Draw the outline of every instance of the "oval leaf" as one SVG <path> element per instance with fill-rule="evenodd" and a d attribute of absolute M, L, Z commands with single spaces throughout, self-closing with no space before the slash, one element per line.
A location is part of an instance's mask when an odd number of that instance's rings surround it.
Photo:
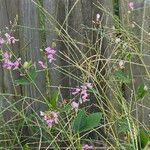
<path fill-rule="evenodd" d="M 80 110 L 75 119 L 74 118 L 73 126 L 73 130 L 78 133 L 82 131 L 84 128 L 86 124 L 86 114 L 85 110 Z"/>
<path fill-rule="evenodd" d="M 83 131 L 86 131 L 94 128 L 98 126 L 102 118 L 102 113 L 98 112 L 94 113 L 93 113 L 87 116 L 86 119 L 86 125 L 84 127 Z"/>

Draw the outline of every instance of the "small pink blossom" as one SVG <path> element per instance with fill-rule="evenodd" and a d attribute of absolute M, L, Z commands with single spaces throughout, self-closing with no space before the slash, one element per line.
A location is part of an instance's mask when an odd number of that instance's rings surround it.
<path fill-rule="evenodd" d="M 87 93 L 87 89 L 82 89 L 81 94 L 82 95 L 83 95 Z"/>
<path fill-rule="evenodd" d="M 90 95 L 86 93 L 85 92 L 82 96 L 83 103 L 84 102 L 89 101 L 88 96 Z"/>
<path fill-rule="evenodd" d="M 57 52 L 55 50 L 50 47 L 48 47 L 44 50 L 49 54 L 55 54 Z"/>
<path fill-rule="evenodd" d="M 130 2 L 128 5 L 131 10 L 138 9 L 144 7 L 144 2 Z"/>
<path fill-rule="evenodd" d="M 17 39 L 14 38 L 16 37 L 11 36 L 7 33 L 5 35 L 7 43 L 10 44 L 15 44 L 16 41 L 20 41 Z"/>
<path fill-rule="evenodd" d="M 57 51 L 51 48 L 52 47 L 47 47 L 45 50 L 50 63 L 54 60 L 55 60 L 54 55 L 55 57 L 56 52 Z"/>
<path fill-rule="evenodd" d="M 6 60 L 10 59 L 12 55 L 10 53 L 6 52 L 4 52 L 2 56 L 4 60 Z"/>
<path fill-rule="evenodd" d="M 20 64 L 21 64 L 21 58 L 19 58 L 14 62 L 13 63 L 13 68 L 14 66 L 13 70 L 14 70 L 18 69 Z"/>
<path fill-rule="evenodd" d="M 93 146 L 91 146 L 87 144 L 85 144 L 82 148 L 82 150 L 93 150 L 94 149 Z"/>
<path fill-rule="evenodd" d="M 3 68 L 10 70 L 12 69 L 13 65 L 13 63 L 9 60 L 5 60 L 3 64 Z"/>
<path fill-rule="evenodd" d="M 74 108 L 76 112 L 78 111 L 79 103 L 76 103 L 74 100 L 71 104 L 73 110 Z"/>
<path fill-rule="evenodd" d="M 81 86 L 82 90 L 87 90 L 87 86 L 85 85 L 83 85 Z"/>
<path fill-rule="evenodd" d="M 80 102 L 79 100 L 80 103 L 84 102 L 89 101 L 88 96 L 89 98 L 88 89 L 92 89 L 93 87 L 91 83 L 85 83 L 85 84 L 79 87 L 75 88 L 75 90 L 71 93 L 76 96 L 80 96 Z"/>
<path fill-rule="evenodd" d="M 96 14 L 96 21 L 99 22 L 100 20 L 100 14 Z"/>
<path fill-rule="evenodd" d="M 92 87 L 94 86 L 90 83 L 85 83 L 86 86 L 90 89 L 94 88 Z"/>
<path fill-rule="evenodd" d="M 58 112 L 53 112 L 55 111 L 49 112 L 43 113 L 45 112 L 40 111 L 40 114 L 43 118 L 47 124 L 50 129 L 54 124 L 58 124 Z"/>
<path fill-rule="evenodd" d="M 47 56 L 49 60 L 50 64 L 54 59 L 55 61 L 54 55 L 52 54 L 48 54 L 48 56 Z"/>
<path fill-rule="evenodd" d="M 38 61 L 38 64 L 44 69 L 48 68 L 47 67 L 44 63 L 43 61 Z"/>
<path fill-rule="evenodd" d="M 3 68 L 5 68 L 10 70 L 11 69 L 16 70 L 14 69 L 18 69 L 21 62 L 21 58 L 18 58 L 16 61 L 12 62 L 11 59 L 12 55 L 10 53 L 6 52 L 5 51 L 2 55 L 3 63 Z"/>
<path fill-rule="evenodd" d="M 79 88 L 75 88 L 75 91 L 71 93 L 74 95 L 79 94 L 79 92 L 82 90 Z"/>
<path fill-rule="evenodd" d="M 131 10 L 135 9 L 134 8 L 134 2 L 130 2 L 128 5 Z"/>

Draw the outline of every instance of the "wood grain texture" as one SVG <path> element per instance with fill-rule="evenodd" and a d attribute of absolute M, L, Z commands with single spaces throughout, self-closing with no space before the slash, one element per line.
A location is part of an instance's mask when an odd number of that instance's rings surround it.
<path fill-rule="evenodd" d="M 37 61 L 42 59 L 40 48 L 44 49 L 48 46 L 52 47 L 53 43 L 55 41 L 57 54 L 55 63 L 49 65 L 50 69 L 49 73 L 50 83 L 48 86 L 53 87 L 53 86 L 58 87 L 60 86 L 65 87 L 75 87 L 82 84 L 81 82 L 86 82 L 90 81 L 90 77 L 88 75 L 82 80 L 82 72 L 77 69 L 79 68 L 74 69 L 67 61 L 66 57 L 62 55 L 62 53 L 71 58 L 71 61 L 83 66 L 80 67 L 87 68 L 86 63 L 82 64 L 82 60 L 97 53 L 108 60 L 111 58 L 112 50 L 112 45 L 108 45 L 109 39 L 98 34 L 94 31 L 87 30 L 87 28 L 95 27 L 92 22 L 94 20 L 98 12 L 102 17 L 102 27 L 107 32 L 112 32 L 109 30 L 113 25 L 113 19 L 109 14 L 102 11 L 100 4 L 104 6 L 109 13 L 113 13 L 113 0 L 41 0 L 41 3 L 46 13 L 43 17 L 43 27 L 45 30 L 42 34 L 42 37 L 39 28 L 41 28 L 41 18 L 39 17 L 40 9 L 37 5 L 38 1 L 36 0 L 0 0 L 0 29 L 2 33 L 8 32 L 5 27 L 11 27 L 10 21 L 13 21 L 17 14 L 19 19 L 17 29 L 14 34 L 20 41 L 11 47 L 17 56 L 21 56 L 23 62 L 32 60 L 32 62 L 37 64 Z M 127 0 L 119 0 L 120 8 L 120 15 L 121 21 L 125 28 L 133 33 L 139 43 L 136 45 L 139 53 L 147 55 L 142 57 L 143 62 L 141 61 L 141 57 L 137 56 L 132 60 L 141 64 L 145 63 L 146 65 L 150 65 L 149 53 L 150 55 L 150 48 L 148 45 L 150 41 L 149 36 L 150 28 L 149 23 L 150 25 L 150 7 L 146 0 L 144 6 L 144 8 L 129 12 L 128 3 L 131 1 Z M 128 86 L 132 89 L 134 87 L 136 92 L 139 83 L 144 82 L 150 89 L 149 76 L 145 76 L 146 74 L 145 68 L 137 65 L 132 65 L 128 64 L 125 70 L 128 74 L 130 69 L 132 70 L 135 84 Z M 9 71 L 2 68 L 0 64 L 0 92 L 15 93 Z M 149 120 L 149 97 L 147 96 L 144 100 L 137 105 L 136 117 L 148 126 L 150 124 Z M 38 98 L 43 102 L 43 98 L 35 86 L 30 85 L 17 88 L 17 94 L 20 94 L 34 98 Z M 44 73 L 40 73 L 36 79 L 35 83 L 44 96 L 48 93 L 52 93 L 55 88 L 51 88 L 47 90 L 45 75 Z M 38 103 L 33 103 L 29 109 L 29 112 L 32 112 L 32 108 L 38 112 L 45 107 Z M 105 65 L 103 76 L 106 69 L 112 67 L 108 62 L 101 62 L 99 68 L 98 72 Z M 104 94 L 110 99 L 115 100 L 113 97 L 113 92 L 108 88 Z M 62 89 L 62 94 L 63 98 L 68 98 L 70 93 L 69 89 Z M 131 97 L 131 92 L 127 87 L 125 90 L 125 98 L 129 101 Z M 102 46 L 95 46 L 92 50 L 91 46 L 97 42 L 98 37 L 102 42 Z M 61 72 L 62 67 L 78 78 L 72 78 L 74 77 L 67 74 L 69 73 L 64 74 Z M 0 97 L 0 105 L 7 106 L 5 103 L 2 103 L 3 99 L 4 98 Z M 75 45 L 66 42 L 72 38 Z M 29 98 L 26 105 L 30 105 L 33 101 Z M 141 0 L 131 0 L 132 2 L 141 3 Z M 142 32 L 138 26 L 142 27 L 146 31 Z M 132 27 L 132 23 L 137 24 L 133 29 Z M 15 74 L 13 74 L 14 79 L 19 77 Z M 103 87 L 99 82 L 101 90 Z M 83 44 L 89 44 L 89 47 L 88 47 Z M 61 31 L 60 35 L 58 31 Z M 61 68 L 57 67 L 61 65 Z"/>
<path fill-rule="evenodd" d="M 150 15 L 149 14 L 149 10 L 150 6 L 145 2 L 145 5 L 137 9 L 134 9 L 133 11 L 129 9 L 128 4 L 132 1 L 126 0 L 128 1 L 121 0 L 120 3 L 120 12 L 121 20 L 125 28 L 131 32 L 136 38 L 137 39 L 133 39 L 139 44 L 131 43 L 137 47 L 135 52 L 135 56 L 132 60 L 132 62 L 136 62 L 137 64 L 127 64 L 126 67 L 125 71 L 128 73 L 132 72 L 133 74 L 133 78 L 132 85 L 129 85 L 131 86 L 125 88 L 125 96 L 128 101 L 130 101 L 132 92 L 131 89 L 135 91 L 136 92 L 139 86 L 143 83 L 150 88 L 149 77 L 146 72 L 146 70 L 144 66 L 145 65 L 149 66 L 150 62 L 149 61 L 149 55 L 150 53 L 148 44 L 149 46 L 149 40 L 148 33 L 150 29 L 149 26 L 149 19 Z M 136 108 L 136 112 L 134 112 L 134 114 L 139 121 L 147 126 L 149 126 L 150 122 L 149 121 L 150 105 L 149 100 L 149 96 L 146 96 L 142 102 L 138 102 L 138 104 L 134 107 Z M 138 3 L 142 5 L 144 4 L 144 2 L 143 2 L 139 0 L 135 0 L 131 2 Z M 139 62 L 142 66 L 138 65 Z M 148 70 L 149 72 L 149 68 L 148 66 Z"/>
<path fill-rule="evenodd" d="M 8 107 L 14 102 L 18 100 L 15 96 L 10 96 L 4 97 L 3 98 L 2 93 L 16 94 L 20 94 L 20 87 L 16 88 L 14 87 L 12 77 L 11 79 L 10 71 L 3 69 L 2 64 L 1 62 L 0 64 L 0 111 L 3 111 L 0 116 L 0 127 L 1 125 L 0 139 L 4 139 L 10 135 L 9 131 L 8 130 L 5 134 L 3 131 L 3 128 L 5 128 L 5 123 L 11 119 L 13 116 L 14 118 L 15 113 L 12 112 L 12 108 L 11 106 L 8 110 L 7 107 Z M 4 34 L 7 33 L 11 34 L 17 38 L 18 38 L 18 32 L 16 28 L 12 28 L 12 26 L 14 23 L 15 19 L 18 14 L 18 0 L 11 1 L 7 0 L 0 0 L 0 32 L 1 32 L 0 36 L 4 37 Z M 16 54 L 18 54 L 19 48 L 19 43 L 14 44 L 16 45 L 11 45 L 10 48 L 3 46 L 2 49 L 4 51 L 9 51 L 9 50 Z M 18 77 L 16 73 L 12 71 L 12 76 L 15 80 Z M 6 143 L 0 140 L 0 144 L 1 146 L 7 144 L 9 145 L 9 141 L 8 143 Z M 16 107 L 19 105 L 15 105 L 12 107 Z"/>
<path fill-rule="evenodd" d="M 34 1 L 30 0 L 22 0 L 24 1 L 19 1 L 19 25 L 21 26 L 19 32 L 20 42 L 21 48 L 20 46 L 21 56 L 23 61 L 30 61 L 30 60 L 38 66 L 36 67 L 39 67 L 37 63 L 40 60 L 42 60 L 40 51 L 41 45 L 41 40 L 39 30 L 39 22 L 38 9 Z M 42 94 L 44 95 L 46 91 L 45 80 L 44 73 L 39 73 L 35 81 L 36 87 L 33 85 L 31 85 L 23 87 L 23 95 L 25 95 L 34 98 L 41 98 L 43 101 L 43 97 L 41 95 Z M 39 105 L 33 104 L 32 107 L 36 110 L 40 111 L 40 105 L 41 107 L 43 106 L 39 104 Z"/>

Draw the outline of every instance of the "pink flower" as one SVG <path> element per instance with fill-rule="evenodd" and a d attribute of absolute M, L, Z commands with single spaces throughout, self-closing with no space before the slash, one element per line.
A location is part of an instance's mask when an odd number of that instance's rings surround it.
<path fill-rule="evenodd" d="M 49 54 L 55 54 L 57 52 L 55 50 L 50 47 L 48 47 L 44 50 Z"/>
<path fill-rule="evenodd" d="M 11 59 L 12 55 L 7 52 L 5 52 L 2 54 L 3 62 L 3 68 L 10 69 L 8 70 L 13 69 L 14 70 L 19 68 L 19 66 L 21 62 L 21 58 L 18 58 L 16 61 L 12 62 Z"/>
<path fill-rule="evenodd" d="M 131 10 L 135 9 L 134 8 L 134 2 L 130 2 L 128 5 Z"/>
<path fill-rule="evenodd" d="M 74 89 L 76 90 L 71 93 L 76 96 L 80 96 L 80 102 L 79 100 L 80 103 L 84 102 L 89 101 L 88 96 L 89 96 L 88 91 L 88 89 L 92 89 L 93 87 L 91 83 L 85 83 L 85 84 L 79 87 L 78 87 Z"/>
<path fill-rule="evenodd" d="M 38 64 L 44 69 L 48 68 L 47 67 L 44 63 L 43 61 L 38 61 Z"/>
<path fill-rule="evenodd" d="M 85 144 L 82 148 L 82 150 L 93 150 L 94 149 L 93 146 L 91 146 L 87 144 Z"/>
<path fill-rule="evenodd" d="M 82 90 L 79 88 L 75 88 L 75 91 L 71 93 L 74 95 L 79 94 L 79 92 Z"/>
<path fill-rule="evenodd" d="M 1 47 L 5 42 L 5 41 L 1 36 L 0 39 L 0 49 Z"/>
<path fill-rule="evenodd" d="M 87 92 L 87 90 L 86 89 L 82 89 L 81 94 L 82 95 L 86 94 Z"/>
<path fill-rule="evenodd" d="M 99 22 L 100 18 L 100 14 L 96 14 L 96 21 Z"/>
<path fill-rule="evenodd" d="M 8 44 L 15 44 L 16 41 L 20 41 L 17 39 L 14 38 L 16 37 L 11 36 L 7 33 L 6 32 L 5 36 L 7 40 L 6 40 Z"/>
<path fill-rule="evenodd" d="M 47 112 L 45 113 L 40 111 L 40 114 L 46 122 L 49 128 L 50 127 L 51 128 L 54 124 L 58 124 L 58 113 L 53 111 L 51 112 Z"/>
<path fill-rule="evenodd" d="M 76 103 L 74 100 L 71 104 L 72 108 L 75 109 L 76 113 L 78 111 L 79 103 Z"/>
<path fill-rule="evenodd" d="M 90 95 L 86 93 L 85 92 L 82 96 L 83 103 L 84 102 L 89 101 L 88 96 Z"/>
<path fill-rule="evenodd" d="M 48 56 L 47 56 L 49 60 L 50 64 L 54 59 L 55 61 L 54 55 L 52 54 L 48 54 Z"/>
<path fill-rule="evenodd" d="M 2 56 L 3 59 L 6 60 L 10 59 L 11 58 L 11 54 L 7 53 L 9 52 L 4 52 Z"/>
<path fill-rule="evenodd" d="M 144 7 L 144 2 L 130 2 L 128 5 L 131 10 L 132 10 Z"/>
<path fill-rule="evenodd" d="M 81 86 L 82 88 L 81 93 L 81 97 L 84 103 L 85 102 L 89 100 L 88 97 L 89 95 L 87 90 L 87 86 L 85 85 L 86 86 Z"/>
<path fill-rule="evenodd" d="M 94 86 L 90 83 L 85 83 L 86 86 L 90 89 L 94 88 L 92 87 Z"/>
<path fill-rule="evenodd" d="M 55 60 L 54 55 L 55 57 L 56 52 L 57 51 L 51 48 L 52 47 L 47 47 L 45 50 L 50 63 L 54 60 Z"/>
<path fill-rule="evenodd" d="M 83 85 L 81 86 L 82 90 L 87 90 L 87 86 L 85 85 Z"/>
<path fill-rule="evenodd" d="M 7 60 L 5 60 L 3 64 L 3 68 L 10 70 L 12 69 L 13 65 L 13 63 L 11 61 Z"/>
<path fill-rule="evenodd" d="M 21 64 L 21 58 L 18 58 L 13 64 L 13 68 L 14 66 L 13 70 L 18 69 L 20 64 Z"/>

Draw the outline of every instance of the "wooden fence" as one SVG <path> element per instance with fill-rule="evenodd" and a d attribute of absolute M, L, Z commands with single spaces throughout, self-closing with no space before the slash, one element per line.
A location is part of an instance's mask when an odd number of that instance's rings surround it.
<path fill-rule="evenodd" d="M 104 24 L 111 28 L 114 24 L 112 17 L 108 14 L 106 14 L 100 10 L 97 6 L 102 5 L 110 14 L 114 14 L 113 0 L 0 0 L 0 30 L 2 34 L 8 31 L 7 27 L 11 29 L 15 19 L 16 19 L 16 24 L 13 29 L 15 29 L 14 36 L 20 40 L 12 48 L 15 54 L 21 57 L 23 61 L 27 61 L 32 60 L 32 62 L 36 62 L 41 59 L 41 54 L 40 49 L 48 46 L 52 45 L 53 42 L 57 43 L 56 49 L 58 52 L 69 53 L 64 44 L 62 44 L 59 34 L 55 27 L 56 26 L 61 30 L 60 24 L 65 29 L 66 33 L 73 38 L 78 41 L 82 41 L 84 40 L 79 33 L 85 34 L 84 33 L 83 25 L 88 27 L 92 27 L 92 20 L 95 20 L 96 13 L 100 13 L 104 18 L 101 24 Z M 150 19 L 149 21 L 150 13 L 149 4 L 148 0 L 143 1 L 141 0 L 132 0 L 131 2 L 140 3 L 146 6 L 132 12 L 129 9 L 128 5 L 131 1 L 127 0 L 119 0 L 119 15 L 121 22 L 125 28 L 130 28 L 141 41 L 147 40 L 145 44 L 139 45 L 142 54 L 146 54 L 144 57 L 144 61 L 149 67 L 150 61 L 149 57 L 150 51 L 149 47 L 147 43 L 149 38 L 150 28 Z M 12 76 L 18 78 L 17 74 L 12 74 L 7 70 L 3 69 L 1 64 L 0 69 L 0 93 L 10 93 L 18 95 L 22 95 L 22 93 L 26 93 L 26 97 L 39 97 L 39 92 L 32 86 L 19 86 L 14 89 L 13 86 Z M 73 86 L 77 85 L 76 81 L 71 79 L 58 71 L 55 66 L 51 65 L 51 82 L 50 80 L 52 86 L 59 86 L 61 85 L 65 87 Z M 141 105 L 137 106 L 138 108 L 138 112 L 137 117 L 141 119 L 145 124 L 149 125 L 150 115 L 149 109 L 150 105 L 149 99 L 150 98 L 146 97 Z M 133 65 L 131 64 L 126 67 L 131 69 L 135 80 L 135 87 L 130 88 L 136 88 L 138 83 L 143 80 L 147 83 L 148 89 L 150 89 L 150 85 L 149 80 L 140 76 L 146 73 L 144 67 L 140 67 L 137 65 Z M 47 86 L 45 81 L 44 74 L 41 73 L 37 78 L 36 83 L 39 89 L 43 94 L 47 92 L 45 87 Z M 106 58 L 110 58 L 111 53 L 112 49 L 107 44 L 107 40 L 105 40 L 103 47 L 100 51 L 104 54 Z M 57 58 L 56 65 L 64 67 L 68 66 L 65 60 Z M 1 96 L 0 101 L 2 108 L 8 107 L 9 103 L 5 101 L 3 96 Z M 33 105 L 31 100 L 30 102 L 31 106 L 36 110 L 42 110 L 42 106 L 35 103 Z M 126 99 L 130 99 L 131 94 L 126 88 Z M 93 35 L 87 33 L 88 39 L 94 40 Z M 68 90 L 63 90 L 63 97 L 65 98 L 67 94 Z M 10 119 L 9 115 L 5 116 L 8 120 Z M 9 97 L 10 100 L 17 97 Z M 107 52 L 104 50 L 107 46 Z M 72 72 L 76 74 L 79 72 Z M 139 25 L 143 29 L 139 28 Z M 125 71 L 128 72 L 128 69 Z"/>

